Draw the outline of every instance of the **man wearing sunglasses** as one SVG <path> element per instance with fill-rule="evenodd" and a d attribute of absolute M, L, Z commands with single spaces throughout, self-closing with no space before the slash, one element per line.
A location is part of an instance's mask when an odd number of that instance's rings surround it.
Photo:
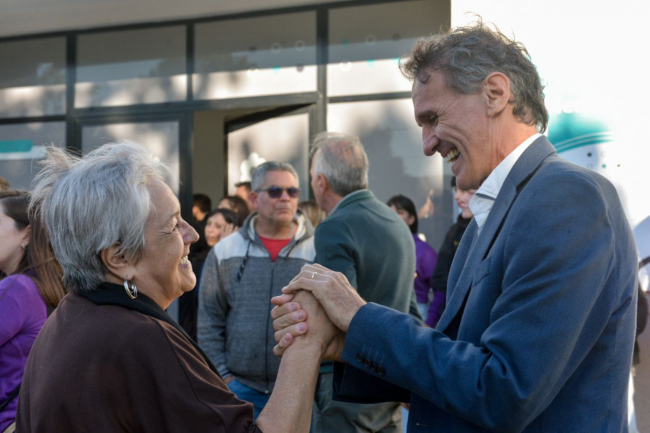
<path fill-rule="evenodd" d="M 300 270 L 303 265 L 313 262 L 315 255 L 312 223 L 297 210 L 300 193 L 297 173 L 289 163 L 267 162 L 258 167 L 252 176 L 250 196 L 253 212 L 237 232 L 216 244 L 209 254 L 203 268 L 199 294 L 198 342 L 230 388 L 241 399 L 253 403 L 255 419 L 267 403 L 274 386 L 279 366 L 279 359 L 271 352 L 275 344 L 270 312 L 272 306 L 269 299 L 280 294 L 282 289 Z"/>

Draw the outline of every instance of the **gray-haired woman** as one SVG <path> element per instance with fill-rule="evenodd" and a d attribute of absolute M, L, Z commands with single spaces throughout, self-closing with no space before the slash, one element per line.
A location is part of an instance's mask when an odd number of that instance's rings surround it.
<path fill-rule="evenodd" d="M 32 195 L 51 236 L 51 243 L 64 271 L 64 281 L 70 292 L 44 326 L 33 347 L 26 367 L 17 416 L 17 429 L 22 432 L 260 432 L 307 432 L 319 364 L 326 346 L 336 331 L 324 314 L 318 314 L 315 300 L 305 298 L 312 309 L 309 337 L 297 338 L 283 357 L 276 387 L 268 404 L 254 425 L 252 405 L 239 400 L 232 394 L 202 351 L 164 311 L 174 299 L 195 287 L 195 277 L 188 259 L 189 245 L 198 239 L 198 235 L 181 216 L 179 202 L 171 190 L 163 181 L 167 169 L 136 143 L 107 144 L 78 160 L 57 148 L 49 149 L 44 168 L 34 181 Z"/>

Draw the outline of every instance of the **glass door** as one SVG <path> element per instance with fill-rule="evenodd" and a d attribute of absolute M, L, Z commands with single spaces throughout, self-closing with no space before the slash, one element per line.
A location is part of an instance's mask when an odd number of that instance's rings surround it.
<path fill-rule="evenodd" d="M 315 114 L 315 105 L 310 105 L 299 107 L 285 107 L 238 118 L 226 123 L 227 156 L 228 176 L 228 194 L 234 194 L 236 182 L 250 181 L 253 171 L 257 166 L 266 161 L 276 161 L 290 163 L 298 173 L 300 187 L 302 191 L 301 200 L 309 199 L 309 154 L 310 144 L 314 134 Z"/>

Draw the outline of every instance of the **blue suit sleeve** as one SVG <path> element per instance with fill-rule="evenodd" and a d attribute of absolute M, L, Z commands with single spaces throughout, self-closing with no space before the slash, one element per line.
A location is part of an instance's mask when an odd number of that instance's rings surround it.
<path fill-rule="evenodd" d="M 535 197 L 534 205 L 518 207 L 517 212 L 509 216 L 508 232 L 502 233 L 500 261 L 493 260 L 491 272 L 497 273 L 501 292 L 491 309 L 489 322 L 481 335 L 479 344 L 452 340 L 438 330 L 418 327 L 408 316 L 375 304 L 368 304 L 360 309 L 350 324 L 342 357 L 348 365 L 409 390 L 445 410 L 491 431 L 520 431 L 547 408 L 609 327 L 612 340 L 616 332 L 626 333 L 611 317 L 627 317 L 630 309 L 634 309 L 634 291 L 628 296 L 627 287 L 634 284 L 634 262 L 628 257 L 615 257 L 615 243 L 630 241 L 623 230 L 622 212 L 609 210 L 612 204 L 619 209 L 613 188 L 607 191 L 587 176 L 574 175 L 570 178 L 548 178 L 527 188 L 528 197 Z"/>

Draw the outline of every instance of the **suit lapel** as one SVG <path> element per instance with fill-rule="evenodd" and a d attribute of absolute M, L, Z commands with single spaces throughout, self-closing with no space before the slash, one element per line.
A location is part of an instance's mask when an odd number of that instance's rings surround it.
<path fill-rule="evenodd" d="M 476 268 L 487 255 L 498 235 L 508 213 L 519 193 L 519 186 L 530 178 L 540 165 L 544 158 L 555 152 L 553 148 L 545 137 L 540 137 L 524 152 L 514 166 L 504 182 L 486 221 L 477 237 L 478 230 L 468 231 L 466 235 L 474 235 L 462 271 L 455 282 L 450 276 L 448 286 L 453 288 L 448 300 L 447 306 L 436 329 L 443 332 L 459 313 L 470 289 Z M 454 262 L 458 259 L 463 261 L 462 257 L 455 257 Z M 473 220 L 471 224 L 477 224 Z"/>

